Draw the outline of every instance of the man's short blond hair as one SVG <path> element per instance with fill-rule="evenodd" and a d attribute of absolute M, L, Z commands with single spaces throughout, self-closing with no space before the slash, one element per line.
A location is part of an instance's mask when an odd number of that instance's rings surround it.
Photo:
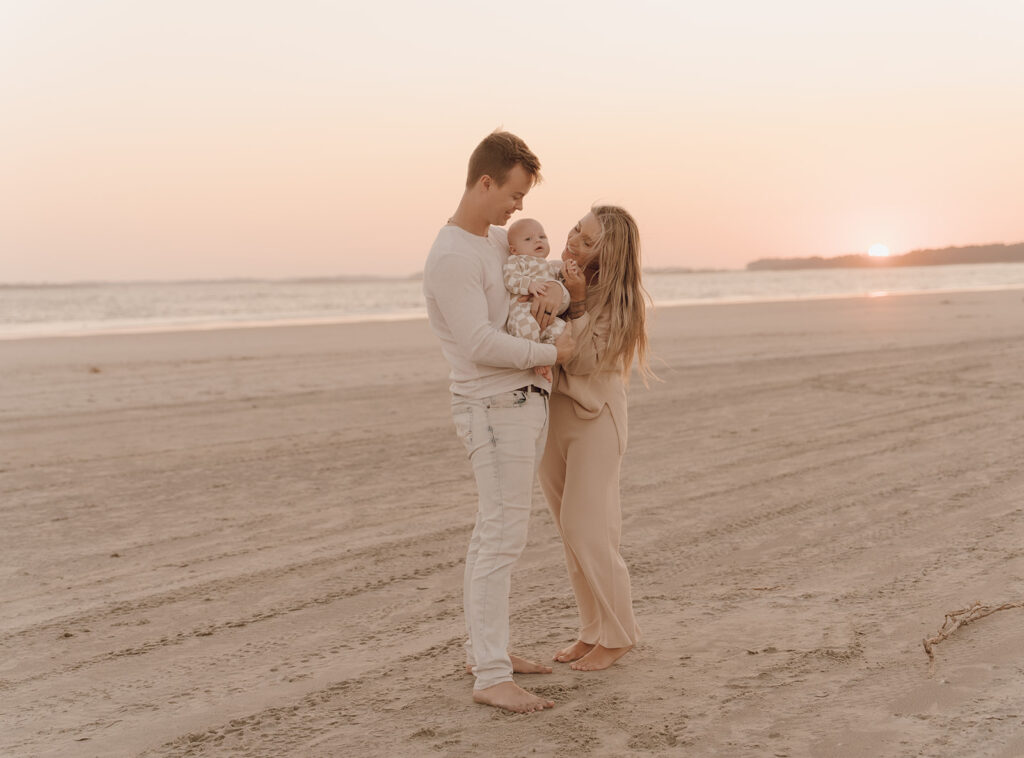
<path fill-rule="evenodd" d="M 470 156 L 466 186 L 471 187 L 484 175 L 490 176 L 500 186 L 505 182 L 509 173 L 515 165 L 519 164 L 532 177 L 534 185 L 541 180 L 539 159 L 527 146 L 523 140 L 510 132 L 496 130 L 481 141 Z"/>

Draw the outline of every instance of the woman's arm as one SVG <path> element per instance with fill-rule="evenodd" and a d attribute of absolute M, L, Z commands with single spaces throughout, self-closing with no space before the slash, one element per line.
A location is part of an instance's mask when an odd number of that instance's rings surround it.
<path fill-rule="evenodd" d="M 562 270 L 562 277 L 569 295 L 568 311 L 565 315 L 567 319 L 578 319 L 586 313 L 586 294 L 587 288 L 585 275 L 574 261 L 567 261 Z"/>
<path fill-rule="evenodd" d="M 593 373 L 597 371 L 606 350 L 608 341 L 610 320 L 604 315 L 594 319 L 590 313 L 584 312 L 582 316 L 567 322 L 567 329 L 571 329 L 576 342 L 576 348 L 571 359 L 565 362 L 562 367 L 566 373 L 574 375 L 584 375 Z"/>
<path fill-rule="evenodd" d="M 586 314 L 586 300 L 572 301 L 570 299 L 565 317 L 571 320 L 580 318 Z"/>

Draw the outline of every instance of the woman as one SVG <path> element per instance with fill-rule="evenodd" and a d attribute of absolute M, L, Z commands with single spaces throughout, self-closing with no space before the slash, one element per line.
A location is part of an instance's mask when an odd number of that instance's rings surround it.
<path fill-rule="evenodd" d="M 619 470 L 627 438 L 626 384 L 635 357 L 645 383 L 650 374 L 645 326 L 646 293 L 641 284 L 640 243 L 636 222 L 624 209 L 613 206 L 596 206 L 570 231 L 563 255 L 563 276 L 572 301 L 566 318 L 577 343 L 573 358 L 556 368 L 550 400 L 549 431 L 540 469 L 540 482 L 564 543 L 566 561 L 580 617 L 579 639 L 554 656 L 555 661 L 570 662 L 575 670 L 600 670 L 608 667 L 635 645 L 640 634 L 632 611 L 629 572 L 619 552 L 621 521 L 619 497 Z"/>

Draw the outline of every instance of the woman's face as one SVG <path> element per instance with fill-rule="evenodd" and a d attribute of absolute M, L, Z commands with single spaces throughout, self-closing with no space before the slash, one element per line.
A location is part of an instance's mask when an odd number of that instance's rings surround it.
<path fill-rule="evenodd" d="M 566 245 L 561 257 L 563 262 L 574 261 L 584 271 L 597 255 L 597 242 L 602 229 L 600 223 L 593 213 L 587 213 L 570 231 L 568 235 Z"/>

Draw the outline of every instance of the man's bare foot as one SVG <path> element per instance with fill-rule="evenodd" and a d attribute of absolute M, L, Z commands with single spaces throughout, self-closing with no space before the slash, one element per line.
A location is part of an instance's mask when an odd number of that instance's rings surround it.
<path fill-rule="evenodd" d="M 516 655 L 510 654 L 510 658 L 514 673 L 531 674 L 547 674 L 552 673 L 552 668 L 546 665 L 540 664 Z M 472 667 L 467 664 L 466 669 L 467 673 L 472 674 Z"/>
<path fill-rule="evenodd" d="M 624 647 L 614 648 L 607 648 L 597 644 L 591 651 L 570 665 L 573 670 L 584 671 L 593 671 L 605 669 L 609 667 L 616 661 L 632 649 L 632 645 Z"/>
<path fill-rule="evenodd" d="M 575 661 L 581 658 L 591 651 L 596 646 L 578 640 L 577 641 L 558 652 L 552 659 L 562 663 Z"/>
<path fill-rule="evenodd" d="M 474 690 L 473 698 L 475 702 L 492 706 L 519 713 L 529 713 L 553 707 L 554 702 L 539 697 L 521 688 L 513 682 L 505 682 L 480 690 Z"/>

